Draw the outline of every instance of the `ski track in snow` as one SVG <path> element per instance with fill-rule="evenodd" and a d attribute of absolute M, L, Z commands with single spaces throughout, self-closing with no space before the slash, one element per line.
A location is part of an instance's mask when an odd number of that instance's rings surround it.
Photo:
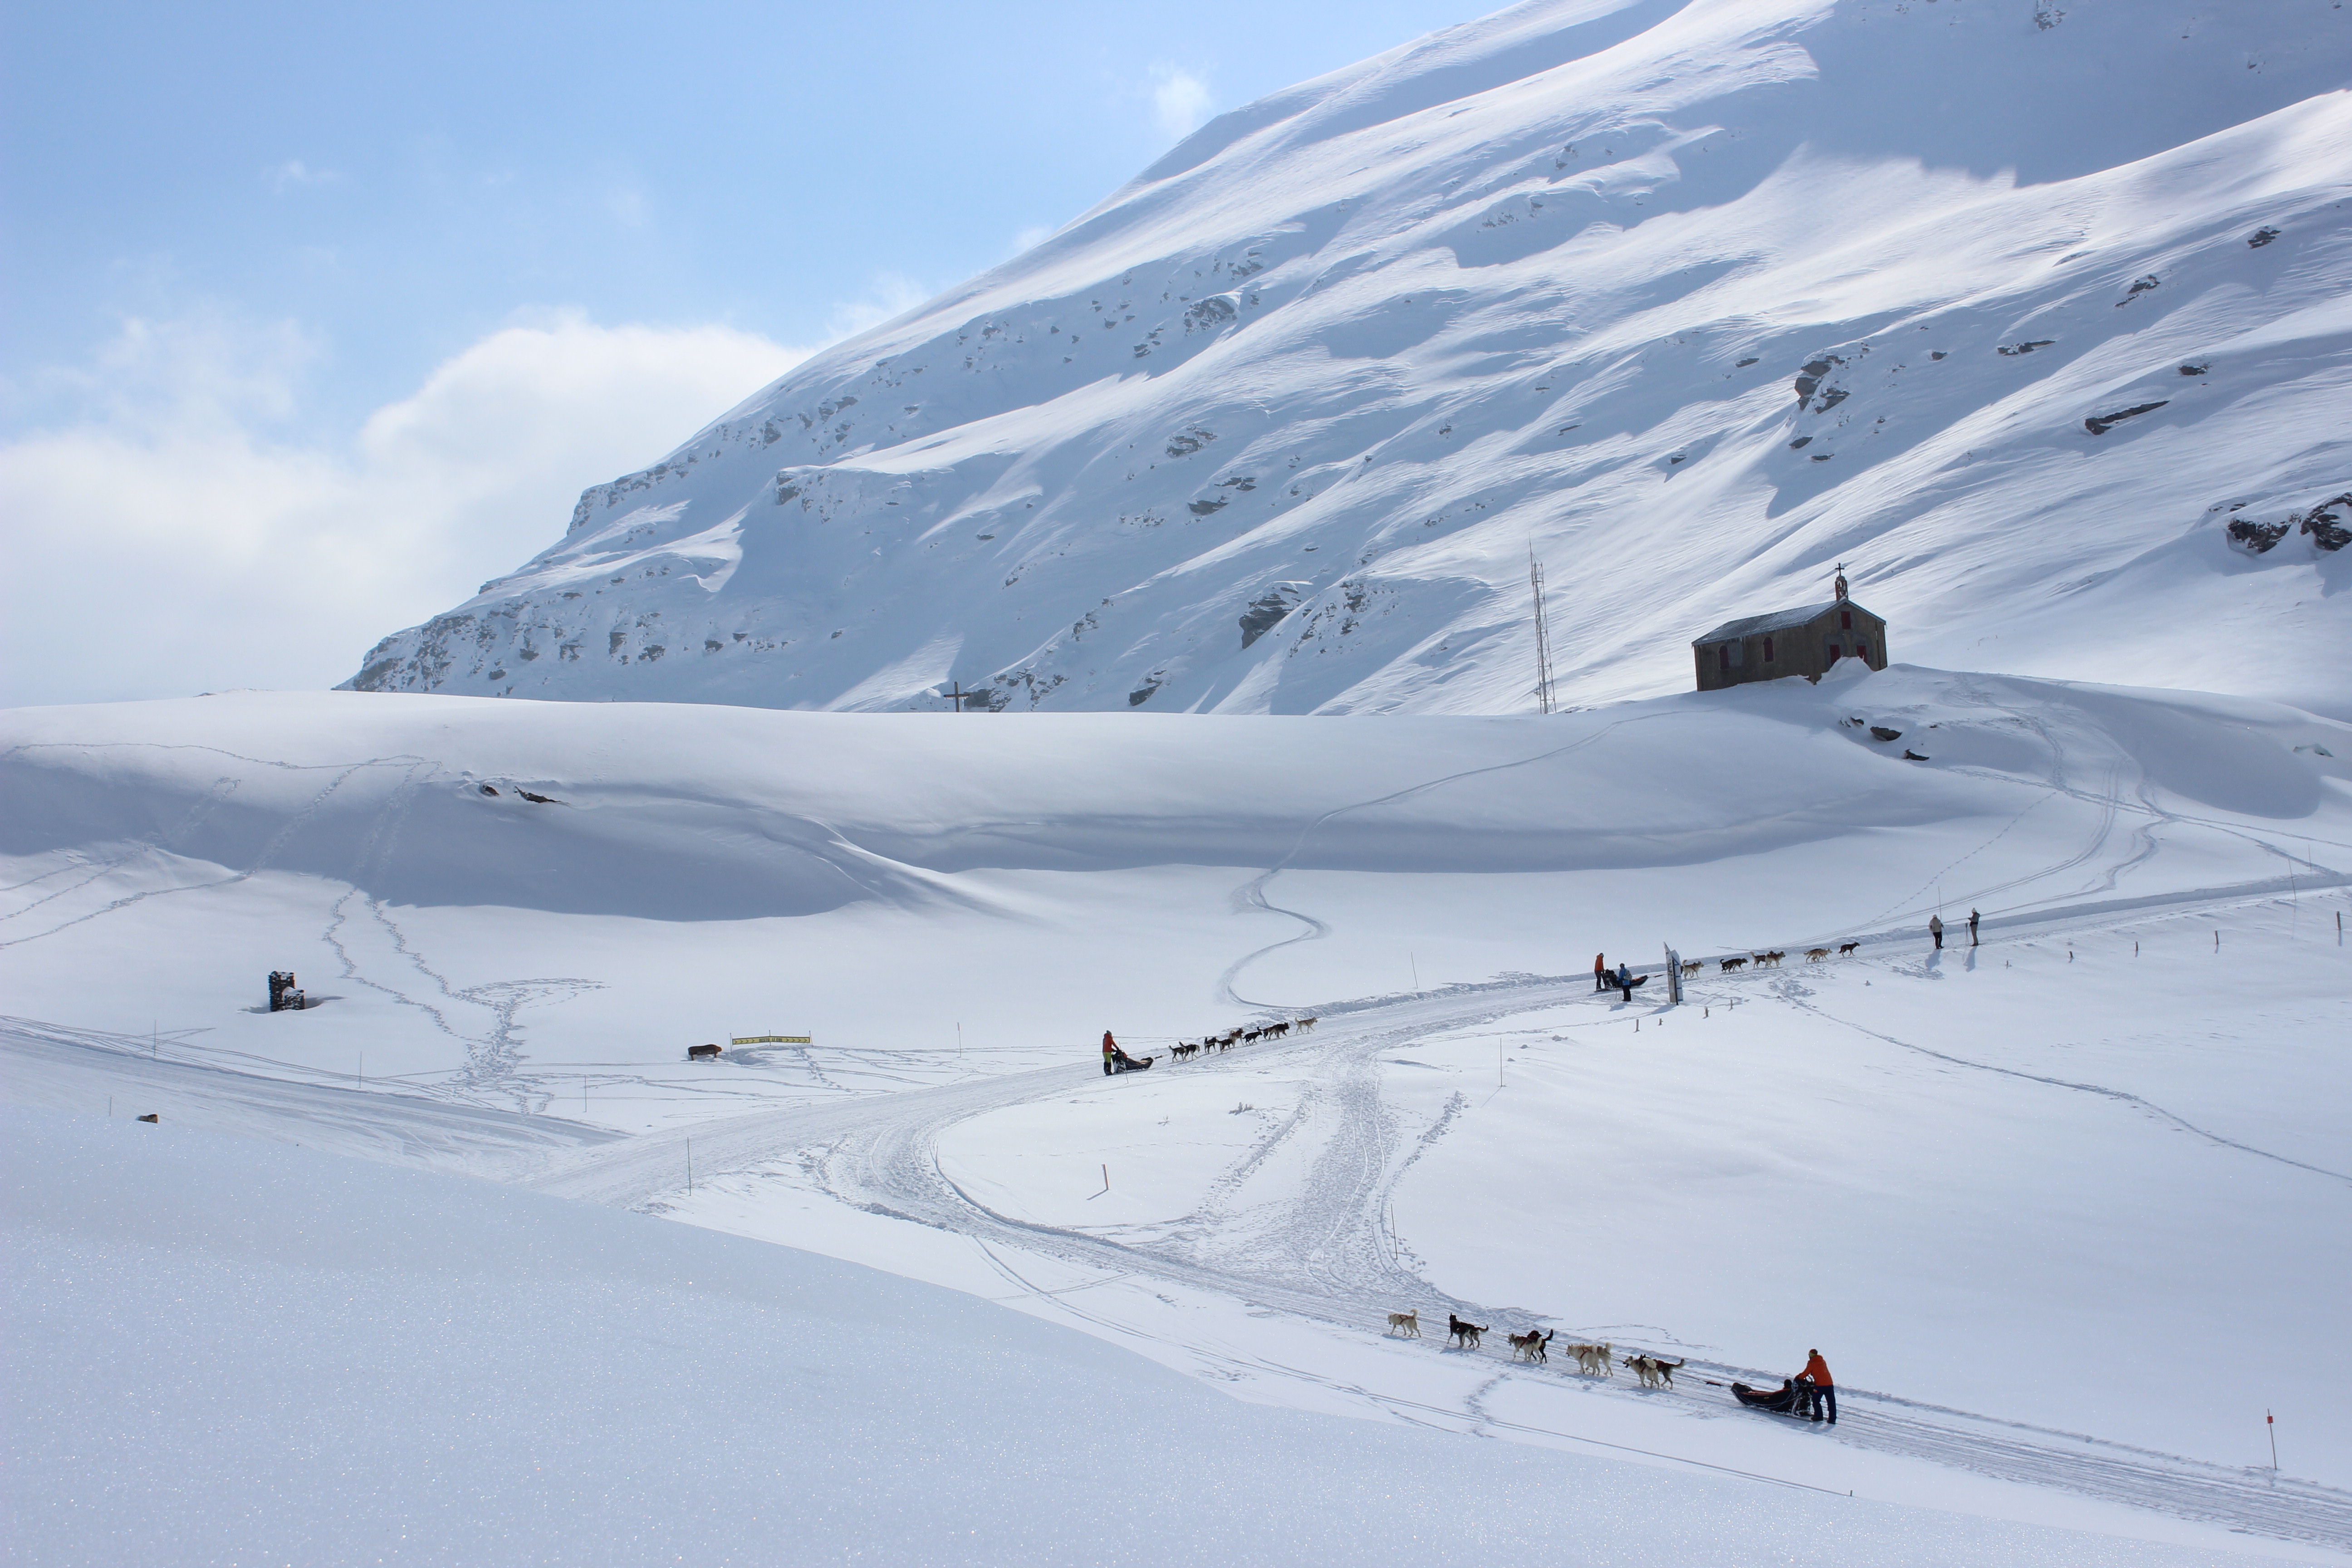
<path fill-rule="evenodd" d="M 0 1055 L 92 1051 L 173 1080 L 176 1093 L 283 1102 L 275 1136 L 313 1121 L 344 1141 L 403 1143 L 411 1155 L 458 1150 L 541 1166 L 530 1184 L 550 1192 L 660 1213 L 683 1183 L 682 1140 L 692 1137 L 698 1178 L 808 1184 L 861 1210 L 969 1237 L 1007 1279 L 1121 1339 L 1142 1331 L 1067 1301 L 1069 1294 L 1125 1279 L 1156 1281 L 1360 1333 L 1402 1300 L 1494 1322 L 1497 1331 L 1537 1325 L 1535 1314 L 1450 1297 L 1421 1278 L 1389 1222 L 1391 1196 L 1406 1173 L 1447 1131 L 1465 1103 L 1458 1095 L 1429 1127 L 1407 1130 L 1381 1096 L 1381 1058 L 1436 1033 L 1490 1025 L 1514 1014 L 1591 1002 L 1585 976 L 1517 978 L 1321 1005 L 1322 1031 L 1188 1065 L 1188 1073 L 1280 1067 L 1303 1076 L 1300 1102 L 1228 1165 L 1191 1215 L 1116 1237 L 1029 1222 L 993 1209 L 941 1169 L 939 1141 L 968 1119 L 1066 1094 L 1093 1069 L 1059 1068 L 919 1086 L 919 1063 L 868 1053 L 857 1073 L 898 1092 L 873 1093 L 830 1075 L 808 1047 L 790 1053 L 807 1082 L 776 1087 L 825 1100 L 630 1139 L 541 1115 L 572 1076 L 525 1062 L 517 1033 L 523 1007 L 597 986 L 593 979 L 539 978 L 455 986 L 382 905 L 352 889 L 335 901 L 324 932 L 349 978 L 421 1012 L 466 1050 L 465 1067 L 357 1101 L 337 1074 L 205 1046 L 186 1032 L 148 1042 L 22 1019 L 0 1019 Z M 1830 1437 L 1848 1445 L 2295 1541 L 2352 1548 L 2352 1496 L 2334 1489 L 1847 1388 L 1845 1420 Z M 2199 909 L 2285 889 L 2289 880 L 2087 902 L 2158 853 L 2160 827 L 2199 826 L 2241 837 L 2302 868 L 2309 864 L 2247 828 L 2165 810 L 2110 766 L 2096 791 L 2068 784 L 2065 751 L 2034 716 L 1978 695 L 2035 731 L 2053 753 L 2047 790 L 1944 872 L 1948 875 L 2059 794 L 2096 805 L 2100 813 L 2080 849 L 2033 873 L 1951 895 L 1969 901 L 2106 862 L 2080 887 L 1997 913 L 1987 926 L 2012 930 Z M 1213 1347 L 1182 1346 L 1214 1376 L 1271 1376 L 1314 1383 L 1405 1420 L 1443 1428 L 1549 1436 L 1630 1453 L 1653 1452 L 1496 1417 L 1483 1403 L 1510 1380 L 1577 1375 L 1498 1362 L 1493 1379 L 1453 1408 Z M 1235 890 L 1237 908 L 1288 915 L 1306 929 L 1235 959 L 1216 983 L 1224 1001 L 1288 1014 L 1303 1010 L 1240 997 L 1234 984 L 1246 966 L 1286 946 L 1331 935 L 1328 921 L 1268 900 L 1265 890 L 1332 819 L 1596 744 L 1617 724 L 1564 746 L 1435 778 L 1323 813 L 1304 826 L 1286 855 Z M 1766 982 L 1783 1001 L 1901 1049 L 2035 1084 L 2102 1096 L 2214 1144 L 2343 1183 L 2352 1177 L 2225 1138 L 2132 1093 L 1960 1058 L 1835 1018 L 1790 976 Z M 429 763 L 396 756 L 331 765 L 330 779 L 227 883 L 248 879 L 352 777 L 373 766 L 404 771 L 362 849 L 363 860 L 388 858 Z M 192 806 L 184 822 L 118 857 L 58 868 L 88 873 L 14 912 L 20 915 L 171 844 L 232 792 L 225 779 Z M 1313 1140 L 1297 1201 L 1256 1208 L 1229 1204 L 1269 1158 Z M 1007 1258 L 1024 1254 L 1099 1273 L 1102 1278 L 1051 1292 L 1035 1288 Z M 1719 1395 L 1608 1385 L 1605 1393 L 1720 1415 Z M 430 991 L 370 966 L 352 944 L 365 932 Z M 705 1092 L 701 1086 L 598 1069 L 598 1084 Z M 136 892 L 21 941 L 34 940 L 180 887 Z M 1692 1357 L 1684 1380 L 1772 1375 Z M 1578 1333 L 1638 1332 L 1649 1345 L 1676 1345 L 1665 1326 L 1605 1325 Z M 2103 856 L 2125 814 L 2139 817 L 2127 857 Z M 2352 880 L 2315 868 L 2294 879 L 2307 889 Z M 489 1014 L 471 1031 L 450 1021 L 453 1004 Z M 1867 944 L 1916 932 L 1857 931 Z M 1936 879 L 1886 914 L 1916 904 Z M 484 1106 L 495 1097 L 526 1114 Z"/>
<path fill-rule="evenodd" d="M 235 886 L 270 868 L 278 851 L 316 816 L 343 784 L 367 768 L 398 767 L 405 775 L 393 795 L 395 805 L 415 793 L 418 772 L 438 772 L 436 764 L 415 756 L 377 757 L 352 763 L 307 764 L 245 756 L 217 748 L 142 742 L 121 746 L 60 745 L 46 744 L 12 747 L 0 754 L 0 761 L 21 754 L 43 751 L 87 752 L 113 749 L 208 752 L 244 763 L 296 773 L 332 772 L 334 776 L 308 802 L 287 817 L 247 867 L 227 877 L 199 883 L 141 890 L 112 900 L 100 908 L 29 934 L 0 939 L 0 950 L 35 941 L 160 896 Z M 138 850 L 168 852 L 236 789 L 236 781 L 223 777 L 194 805 L 174 827 L 163 835 L 135 841 L 134 851 L 98 862 L 89 878 L 0 917 L 0 921 L 12 920 L 124 867 Z M 384 830 L 381 822 L 368 839 L 372 845 Z"/>
<path fill-rule="evenodd" d="M 59 1084 L 60 1070 L 95 1069 L 111 1085 L 149 1089 L 175 1108 L 173 1119 L 365 1157 L 408 1160 L 474 1174 L 516 1174 L 552 1152 L 615 1142 L 622 1135 L 583 1124 L 476 1105 L 416 1088 L 355 1089 L 346 1075 L 195 1043 L 193 1031 L 168 1031 L 148 1038 L 0 1016 L 0 1067 L 25 1082 L 35 1099 L 45 1086 L 70 1101 L 82 1098 L 71 1086 Z M 123 1114 L 133 1113 L 126 1095 Z"/>
<path fill-rule="evenodd" d="M 950 1129 L 973 1117 L 1064 1095 L 1093 1077 L 1092 1067 L 1051 1068 L 732 1120 L 693 1129 L 698 1179 L 806 1184 L 863 1211 L 970 1237 L 1006 1277 L 1122 1340 L 1144 1331 L 1067 1303 L 1066 1291 L 1040 1291 L 1004 1259 L 1008 1253 L 1040 1257 L 1115 1279 L 1150 1279 L 1360 1333 L 1401 1300 L 1494 1323 L 1496 1332 L 1538 1325 L 1536 1314 L 1454 1298 L 1412 1272 L 1389 1234 L 1389 1200 L 1408 1167 L 1445 1131 L 1453 1107 L 1425 1131 L 1406 1131 L 1381 1099 L 1377 1065 L 1383 1055 L 1435 1033 L 1590 1000 L 1583 976 L 1517 982 L 1322 1009 L 1327 1022 L 1316 1035 L 1261 1045 L 1241 1058 L 1203 1058 L 1186 1072 L 1277 1067 L 1308 1078 L 1299 1108 L 1244 1152 L 1211 1191 L 1227 1193 L 1279 1142 L 1320 1133 L 1297 1201 L 1212 1229 L 1205 1208 L 1167 1226 L 1165 1237 L 1106 1237 L 1024 1220 L 992 1208 L 942 1169 L 938 1144 Z M 1835 1441 L 2014 1482 L 2055 1489 L 2284 1540 L 2352 1548 L 2352 1493 L 1844 1386 Z M 656 1134 L 577 1158 L 532 1180 L 542 1190 L 661 1213 L 682 1184 L 679 1132 Z M 1311 1381 L 1406 1419 L 1453 1429 L 1540 1435 L 1647 1454 L 1571 1433 L 1498 1420 L 1474 1406 L 1438 1406 L 1274 1362 L 1186 1344 L 1185 1353 L 1233 1373 Z M 1572 1379 L 1597 1391 L 1720 1415 L 1720 1395 L 1595 1384 L 1569 1372 L 1513 1365 L 1496 1350 L 1497 1378 Z M 2129 1093 L 2011 1072 L 2022 1080 L 2101 1094 L 2251 1156 L 2283 1158 L 2206 1131 Z M 1691 1357 L 1684 1379 L 1769 1381 L 1768 1372 Z M 1674 1344 L 1672 1333 L 1652 1331 L 1650 1343 Z"/>
<path fill-rule="evenodd" d="M 1242 997 L 1232 988 L 1240 973 L 1251 963 L 1284 947 L 1328 936 L 1331 926 L 1310 914 L 1273 905 L 1265 897 L 1265 885 L 1289 867 L 1318 828 L 1342 816 L 1400 802 L 1474 777 L 1509 771 L 1561 757 L 1601 742 L 1626 725 L 1656 721 L 1667 715 L 1655 714 L 1614 721 L 1570 743 L 1507 762 L 1444 774 L 1367 800 L 1335 807 L 1318 815 L 1303 827 L 1282 859 L 1237 890 L 1236 898 L 1244 906 L 1289 916 L 1307 924 L 1307 931 L 1255 951 L 1234 961 L 1218 979 L 1217 996 L 1231 1005 L 1263 1007 L 1276 1005 Z"/>
<path fill-rule="evenodd" d="M 1388 1225 L 1391 1196 L 1406 1171 L 1448 1128 L 1459 1100 L 1407 1146 L 1379 1090 L 1380 1057 L 1437 1032 L 1491 1023 L 1511 1014 L 1590 1000 L 1580 977 L 1530 979 L 1323 1006 L 1324 1033 L 1255 1047 L 1247 1061 L 1312 1068 L 1299 1104 L 1211 1184 L 1207 1203 L 1151 1238 L 1115 1238 L 1024 1221 L 989 1207 L 940 1169 L 938 1140 L 968 1118 L 1066 1093 L 1073 1071 L 1051 1069 L 808 1110 L 758 1115 L 695 1132 L 703 1170 L 806 1182 L 864 1211 L 970 1236 L 1001 1271 L 1039 1295 L 1001 1256 L 1008 1248 L 1124 1278 L 1146 1278 L 1359 1331 L 1398 1300 L 1414 1300 L 1509 1328 L 1537 1326 L 1535 1314 L 1463 1300 L 1432 1286 L 1408 1267 Z M 2352 1493 L 1849 1388 L 1836 1441 L 2025 1484 L 2048 1487 L 2283 1539 L 2352 1547 Z M 1441 777 L 1325 813 L 1305 826 L 1284 858 L 1236 889 L 1236 906 L 1291 916 L 1307 929 L 1237 958 L 1218 979 L 1219 995 L 1239 1005 L 1300 1010 L 1240 997 L 1233 984 L 1245 966 L 1282 948 L 1330 935 L 1328 921 L 1269 901 L 1265 890 L 1328 821 L 1482 773 L 1526 765 L 1600 742 L 1615 725 L 1555 751 Z M 545 1180 L 548 1189 L 659 1211 L 677 1186 L 676 1133 Z M 1473 1398 L 1453 1410 L 1362 1387 L 1342 1387 L 1303 1369 L 1188 1345 L 1187 1352 L 1233 1371 L 1311 1381 L 1369 1402 L 1400 1418 L 1460 1429 L 1527 1433 L 1649 1453 L 1492 1417 Z M 2064 750 L 2045 732 L 2053 755 L 2049 791 L 1987 839 L 1996 841 L 2051 795 L 2093 801 L 2101 814 L 2081 848 L 2037 872 L 1959 894 L 1975 900 L 2099 861 L 2123 810 L 2121 767 L 2109 767 L 2098 792 L 2068 786 Z M 1266 1225 L 1223 1213 L 1223 1205 L 1278 1147 L 1322 1128 L 1301 1194 Z M 1993 922 L 2010 928 L 2261 896 L 2266 885 L 2053 908 L 2054 894 Z M 2231 1149 L 2339 1180 L 2352 1179 L 2219 1136 L 2127 1092 L 2053 1079 L 1925 1051 L 1943 1060 L 2108 1098 Z M 2115 891 L 2122 876 L 2157 853 L 2157 826 L 2221 826 L 2157 808 L 2140 780 L 2133 792 L 2144 817 L 2130 855 L 2073 891 L 2072 898 Z M 1700 1379 L 1769 1381 L 1769 1373 L 1688 1358 Z M 1616 1394 L 1714 1411 L 1696 1391 L 1615 1389 Z M 1058 1305 L 1120 1338 L 1139 1331 L 1073 1306 L 1054 1292 Z M 1508 1367 L 1487 1388 L 1514 1378 L 1575 1374 Z M 1229 1065 L 1222 1056 L 1186 1069 L 1215 1071 Z M 1779 984 L 1790 1005 L 1821 1011 Z M 1924 1048 L 1864 1030 L 1906 1050 Z"/>
<path fill-rule="evenodd" d="M 2103 1086 L 2061 1079 L 1972 1060 L 1921 1046 L 1839 1017 L 1807 1000 L 1804 987 L 1791 985 L 1780 991 L 1780 997 L 1790 1005 L 1832 1023 L 1890 1045 L 1963 1068 L 2106 1098 L 2131 1105 L 2155 1118 L 2210 1142 L 2352 1185 L 2352 1175 L 2317 1166 L 2228 1138 L 2202 1127 L 2137 1095 Z"/>

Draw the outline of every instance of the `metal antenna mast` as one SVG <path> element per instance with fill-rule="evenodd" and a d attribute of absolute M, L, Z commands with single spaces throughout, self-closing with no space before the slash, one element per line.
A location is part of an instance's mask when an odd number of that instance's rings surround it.
<path fill-rule="evenodd" d="M 1554 711 L 1553 681 L 1550 660 L 1543 571 L 1530 540 L 1528 552 L 1536 641 L 1537 680 L 1535 690 L 1540 713 L 1549 715 Z"/>

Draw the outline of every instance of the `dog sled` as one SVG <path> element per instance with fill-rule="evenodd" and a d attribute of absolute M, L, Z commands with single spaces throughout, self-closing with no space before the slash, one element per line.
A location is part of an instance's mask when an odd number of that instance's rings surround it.
<path fill-rule="evenodd" d="M 1730 1386 L 1736 1399 L 1747 1408 L 1802 1417 L 1810 1414 L 1811 1386 L 1790 1378 L 1778 1390 L 1761 1390 L 1736 1381 Z"/>
<path fill-rule="evenodd" d="M 1112 1072 L 1116 1074 L 1150 1069 L 1155 1058 L 1149 1056 L 1138 1058 L 1129 1057 L 1123 1050 L 1115 1052 L 1111 1058 Z"/>

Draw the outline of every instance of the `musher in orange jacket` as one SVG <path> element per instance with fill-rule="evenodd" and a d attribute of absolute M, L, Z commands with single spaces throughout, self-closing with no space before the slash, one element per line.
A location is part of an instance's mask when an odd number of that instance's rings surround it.
<path fill-rule="evenodd" d="M 1811 1384 L 1812 1419 L 1832 1425 L 1836 1423 L 1836 1405 L 1833 1380 L 1819 1349 L 1811 1349 L 1809 1352 L 1809 1359 L 1799 1377 Z"/>

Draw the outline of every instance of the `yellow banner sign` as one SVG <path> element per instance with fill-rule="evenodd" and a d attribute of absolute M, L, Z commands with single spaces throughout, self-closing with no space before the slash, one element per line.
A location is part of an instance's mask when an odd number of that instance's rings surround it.
<path fill-rule="evenodd" d="M 765 1036 L 731 1037 L 731 1044 L 737 1046 L 767 1043 L 782 1043 L 806 1045 L 813 1044 L 813 1036 Z"/>

